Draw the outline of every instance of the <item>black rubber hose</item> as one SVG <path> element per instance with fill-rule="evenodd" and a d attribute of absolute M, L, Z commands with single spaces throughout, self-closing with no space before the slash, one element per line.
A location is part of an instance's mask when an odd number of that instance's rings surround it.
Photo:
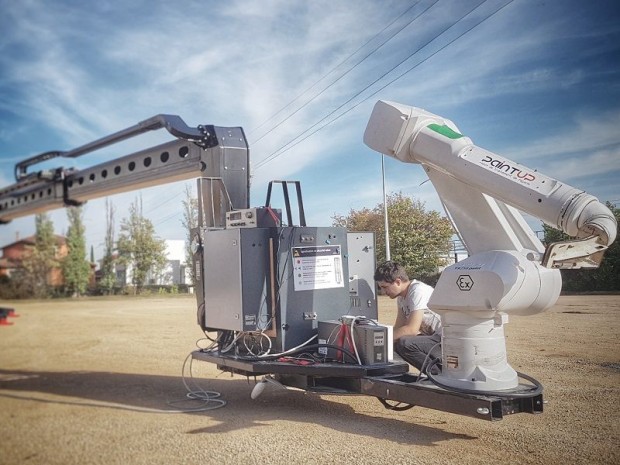
<path fill-rule="evenodd" d="M 484 396 L 493 396 L 503 398 L 528 398 L 543 393 L 543 387 L 541 383 L 535 379 L 523 373 L 517 372 L 518 377 L 525 379 L 533 384 L 532 388 L 526 391 L 513 392 L 499 391 L 481 391 L 454 387 L 446 385 L 438 381 L 431 373 L 431 368 L 440 362 L 441 359 L 435 359 L 425 368 L 425 373 L 431 382 L 441 388 L 451 391 Z"/>

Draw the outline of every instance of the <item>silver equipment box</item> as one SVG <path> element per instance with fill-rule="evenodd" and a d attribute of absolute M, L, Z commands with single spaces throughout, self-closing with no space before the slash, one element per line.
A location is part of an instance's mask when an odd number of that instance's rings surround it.
<path fill-rule="evenodd" d="M 256 228 L 279 227 L 281 224 L 282 213 L 280 209 L 273 209 L 269 207 L 256 207 L 258 208 L 253 208 L 230 211 L 226 213 L 226 228 Z"/>
<path fill-rule="evenodd" d="M 250 228 L 246 229 L 214 230 L 205 232 L 204 247 L 204 282 L 205 326 L 209 328 L 239 331 L 256 331 L 269 329 L 271 325 L 271 298 L 269 278 L 270 268 L 270 230 L 266 228 Z"/>
<path fill-rule="evenodd" d="M 333 227 L 296 227 L 264 228 L 256 227 L 204 230 L 202 261 L 198 260 L 204 292 L 204 315 L 201 320 L 206 328 L 237 331 L 264 331 L 272 339 L 274 352 L 289 350 L 309 341 L 316 335 L 319 321 L 335 320 L 349 312 L 371 319 L 377 319 L 377 308 L 372 277 L 374 263 L 373 236 L 369 236 L 363 241 L 354 241 L 354 253 L 350 256 L 347 248 L 348 236 L 345 228 Z M 349 265 L 353 260 L 355 273 L 350 275 Z"/>

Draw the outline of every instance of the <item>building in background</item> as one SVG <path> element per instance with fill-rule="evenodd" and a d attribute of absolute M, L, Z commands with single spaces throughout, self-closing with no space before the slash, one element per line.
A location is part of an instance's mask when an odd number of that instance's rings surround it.
<path fill-rule="evenodd" d="M 190 284 L 190 270 L 185 263 L 186 257 L 185 244 L 185 240 L 165 240 L 166 246 L 166 256 L 167 262 L 162 272 L 158 275 L 153 275 L 149 276 L 149 284 L 162 285 L 169 285 Z"/>
<path fill-rule="evenodd" d="M 153 273 L 149 273 L 146 283 L 148 285 L 170 285 L 191 284 L 190 269 L 185 263 L 185 240 L 165 240 L 166 246 L 166 264 L 161 272 L 157 274 Z M 132 285 L 132 268 L 131 264 L 126 266 L 121 264 L 116 264 L 115 270 L 117 281 L 120 285 Z"/>
<path fill-rule="evenodd" d="M 36 243 L 36 236 L 29 236 L 2 247 L 2 255 L 0 258 L 0 276 L 10 277 L 16 270 L 22 268 L 24 260 L 31 254 L 35 247 Z M 64 284 L 64 280 L 62 270 L 60 264 L 63 258 L 67 256 L 68 250 L 65 236 L 55 235 L 55 253 L 54 258 L 58 261 L 58 265 L 52 268 L 47 278 L 49 286 L 60 286 Z"/>

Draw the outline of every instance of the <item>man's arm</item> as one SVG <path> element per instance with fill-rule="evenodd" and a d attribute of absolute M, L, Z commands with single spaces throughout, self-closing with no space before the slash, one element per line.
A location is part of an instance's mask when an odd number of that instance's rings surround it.
<path fill-rule="evenodd" d="M 404 336 L 413 336 L 419 334 L 424 315 L 424 310 L 414 310 L 406 318 L 400 309 L 399 309 L 394 328 L 393 338 L 396 340 Z"/>

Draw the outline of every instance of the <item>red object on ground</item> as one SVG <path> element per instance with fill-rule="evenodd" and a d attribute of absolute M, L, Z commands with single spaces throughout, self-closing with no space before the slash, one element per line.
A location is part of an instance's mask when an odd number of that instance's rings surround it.
<path fill-rule="evenodd" d="M 7 318 L 8 317 L 0 317 L 0 326 L 7 325 L 13 325 L 14 323 L 8 321 Z"/>
<path fill-rule="evenodd" d="M 16 313 L 14 308 L 4 307 L 0 307 L 0 317 L 19 317 L 20 315 Z"/>

